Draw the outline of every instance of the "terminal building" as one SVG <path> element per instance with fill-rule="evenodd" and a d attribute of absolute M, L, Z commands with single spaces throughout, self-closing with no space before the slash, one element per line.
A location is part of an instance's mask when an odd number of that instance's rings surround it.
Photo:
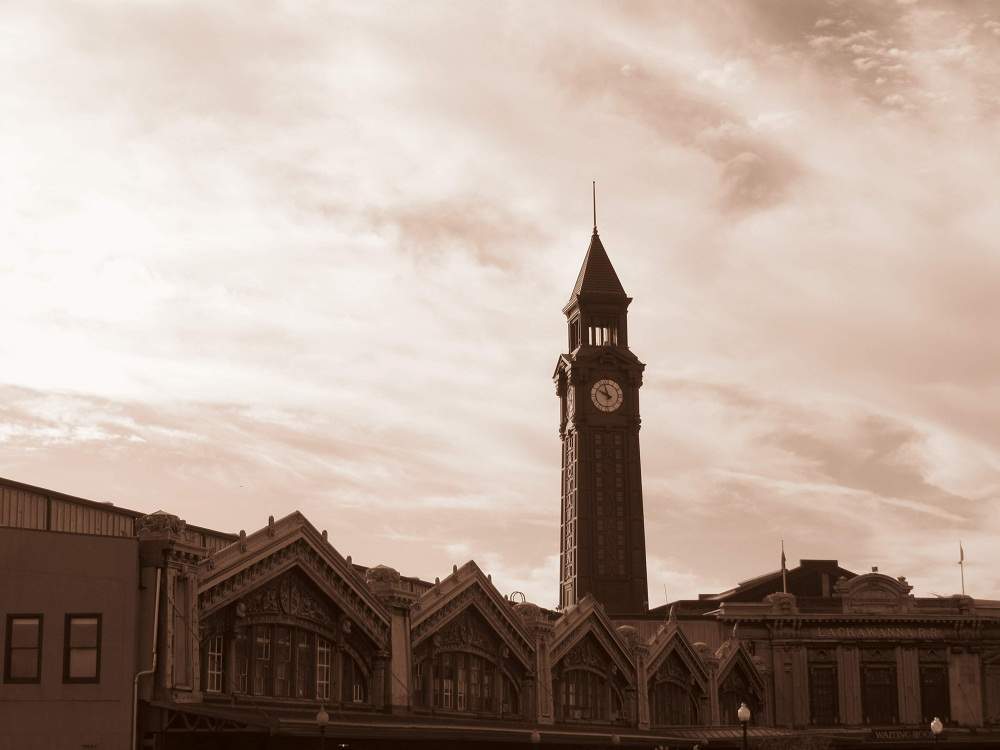
<path fill-rule="evenodd" d="M 239 518 L 227 532 L 201 528 L 164 511 L 143 513 L 9 480 L 0 480 L 0 750 L 83 748 L 437 748 L 526 746 L 668 748 L 849 748 L 933 746 L 932 719 L 941 719 L 945 742 L 980 747 L 1000 747 L 1000 603 L 963 596 L 915 598 L 905 577 L 843 569 L 836 560 L 810 560 L 742 582 L 727 591 L 648 608 L 639 441 L 639 394 L 644 366 L 629 347 L 626 294 L 595 229 L 567 306 L 567 347 L 554 368 L 561 437 L 560 580 L 550 608 L 504 596 L 473 560 L 429 582 L 377 563 L 383 551 L 372 551 L 361 565 L 337 552 L 336 541 L 298 512 L 259 526 Z M 743 724 L 737 711 L 744 703 L 751 715 Z"/>

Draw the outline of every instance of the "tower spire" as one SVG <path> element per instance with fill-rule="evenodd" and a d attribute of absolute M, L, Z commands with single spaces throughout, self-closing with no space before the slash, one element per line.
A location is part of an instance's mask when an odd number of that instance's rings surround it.
<path fill-rule="evenodd" d="M 592 183 L 593 214 L 593 235 L 598 233 L 597 227 L 596 214 L 596 179 Z"/>

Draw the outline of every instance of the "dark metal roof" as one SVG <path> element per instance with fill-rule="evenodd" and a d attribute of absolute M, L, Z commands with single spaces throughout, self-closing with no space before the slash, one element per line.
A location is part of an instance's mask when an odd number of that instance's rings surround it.
<path fill-rule="evenodd" d="M 582 295 L 592 294 L 609 295 L 625 298 L 627 295 L 614 269 L 598 234 L 595 229 L 593 234 L 571 296 L 571 300 Z"/>

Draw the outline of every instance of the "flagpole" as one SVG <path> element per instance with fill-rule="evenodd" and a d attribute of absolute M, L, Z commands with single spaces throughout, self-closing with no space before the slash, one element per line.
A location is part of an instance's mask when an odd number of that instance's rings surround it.
<path fill-rule="evenodd" d="M 965 596 L 964 567 L 965 562 L 964 559 L 964 549 L 960 540 L 960 559 L 958 563 L 960 567 L 961 575 L 961 587 L 962 595 Z"/>
<path fill-rule="evenodd" d="M 782 575 L 783 593 L 788 593 L 787 584 L 787 571 L 785 554 L 784 550 L 783 539 L 781 541 L 781 567 Z"/>

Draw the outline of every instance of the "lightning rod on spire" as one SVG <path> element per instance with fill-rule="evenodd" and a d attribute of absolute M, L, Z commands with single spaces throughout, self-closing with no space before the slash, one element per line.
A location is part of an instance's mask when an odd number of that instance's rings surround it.
<path fill-rule="evenodd" d="M 596 210 L 596 180 L 592 182 L 593 213 L 593 231 L 596 235 L 597 231 Z"/>

